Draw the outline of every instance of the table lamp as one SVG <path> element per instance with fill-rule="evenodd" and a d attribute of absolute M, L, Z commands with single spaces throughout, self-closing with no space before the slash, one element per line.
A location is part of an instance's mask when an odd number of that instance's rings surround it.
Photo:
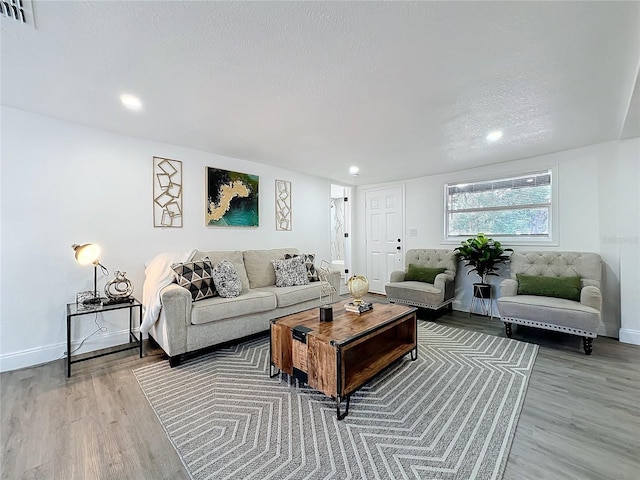
<path fill-rule="evenodd" d="M 94 285 L 93 298 L 90 298 L 83 301 L 84 304 L 99 304 L 102 300 L 98 294 L 97 289 L 97 267 L 100 266 L 104 274 L 108 275 L 107 269 L 99 263 L 100 247 L 97 245 L 88 243 L 83 245 L 73 244 L 72 247 L 75 252 L 75 258 L 78 263 L 82 265 L 87 265 L 92 264 L 94 267 Z"/>

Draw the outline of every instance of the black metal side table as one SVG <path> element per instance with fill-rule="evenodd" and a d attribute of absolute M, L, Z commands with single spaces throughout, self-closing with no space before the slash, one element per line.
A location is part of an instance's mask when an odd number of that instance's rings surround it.
<path fill-rule="evenodd" d="M 492 321 L 493 319 L 493 300 L 492 287 L 490 284 L 478 283 L 473 283 L 473 294 L 470 306 L 469 315 L 470 318 L 474 308 L 474 304 L 479 304 L 481 311 L 484 316 L 489 316 Z"/>
<path fill-rule="evenodd" d="M 70 303 L 66 305 L 67 339 L 67 356 L 66 360 L 67 366 L 67 377 L 71 377 L 71 364 L 135 348 L 139 348 L 139 353 L 141 359 L 143 356 L 143 347 L 142 336 L 139 331 L 137 337 L 134 331 L 133 311 L 138 308 L 138 325 L 140 325 L 142 318 L 142 304 L 134 297 L 132 302 L 121 303 L 109 305 L 80 305 L 76 303 Z M 86 315 L 109 312 L 122 309 L 129 309 L 129 343 L 118 349 L 74 360 L 72 359 L 71 350 L 71 326 L 72 318 Z"/>

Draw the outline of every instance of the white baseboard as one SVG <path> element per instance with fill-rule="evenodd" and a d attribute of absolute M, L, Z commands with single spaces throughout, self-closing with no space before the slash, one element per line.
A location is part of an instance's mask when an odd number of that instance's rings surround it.
<path fill-rule="evenodd" d="M 463 303 L 462 301 L 453 299 L 455 300 L 452 303 L 453 309 L 460 312 L 469 313 L 469 308 L 470 310 L 471 305 L 467 303 Z M 493 317 L 500 319 L 497 307 L 494 300 L 492 307 Z M 479 314 L 480 310 L 477 306 L 474 309 L 474 314 Z"/>
<path fill-rule="evenodd" d="M 625 343 L 637 345 L 640 345 L 640 331 L 636 330 L 627 329 L 621 328 L 619 331 L 619 341 Z"/>
<path fill-rule="evenodd" d="M 611 338 L 617 339 L 619 336 L 619 328 L 616 326 L 604 325 L 606 324 L 601 323 L 598 330 L 598 336 L 608 337 Z"/>
<path fill-rule="evenodd" d="M 0 355 L 0 372 L 4 372 L 37 365 L 61 359 L 66 357 L 65 353 L 67 348 L 66 342 L 46 346 L 9 353 Z M 74 355 L 102 349 L 127 343 L 129 336 L 129 329 L 113 332 L 109 332 L 100 336 L 96 335 L 86 340 L 83 345 Z M 82 340 L 72 341 L 72 351 L 78 347 Z"/>
<path fill-rule="evenodd" d="M 460 300 L 456 300 L 454 299 L 453 303 L 452 301 L 452 306 L 453 310 L 464 312 L 468 312 L 468 309 L 466 310 L 463 309 L 463 305 L 461 301 Z"/>

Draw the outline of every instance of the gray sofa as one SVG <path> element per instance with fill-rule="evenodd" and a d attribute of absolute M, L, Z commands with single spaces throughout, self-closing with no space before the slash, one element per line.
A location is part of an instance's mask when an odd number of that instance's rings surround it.
<path fill-rule="evenodd" d="M 298 250 L 293 248 L 265 250 L 196 252 L 193 256 L 194 261 L 208 256 L 214 265 L 223 260 L 227 260 L 233 264 L 243 285 L 241 293 L 238 297 L 228 298 L 217 296 L 193 302 L 190 291 L 176 284 L 171 284 L 163 288 L 160 293 L 161 309 L 158 320 L 151 326 L 149 334 L 167 354 L 172 367 L 179 364 L 183 354 L 269 330 L 271 319 L 319 306 L 321 290 L 331 291 L 331 302 L 336 301 L 340 275 L 336 272 L 331 272 L 329 281 L 334 289 L 327 288 L 327 283 L 319 281 L 293 287 L 276 287 L 275 273 L 271 260 L 282 260 L 285 254 L 299 254 Z"/>
<path fill-rule="evenodd" d="M 502 282 L 497 306 L 505 326 L 507 336 L 512 337 L 512 323 L 524 325 L 582 336 L 584 352 L 588 355 L 592 353 L 592 338 L 596 338 L 601 319 L 602 298 L 600 289 L 601 273 L 601 257 L 594 253 L 562 252 L 516 252 L 511 255 L 510 266 L 510 278 Z M 519 294 L 518 274 L 548 277 L 580 277 L 579 301 L 548 296 Z"/>
<path fill-rule="evenodd" d="M 398 303 L 437 310 L 448 305 L 451 311 L 455 290 L 454 284 L 457 267 L 457 258 L 454 250 L 434 249 L 409 249 L 405 256 L 406 269 L 402 271 L 395 271 L 390 274 L 390 282 L 385 285 L 385 289 L 388 301 L 392 303 Z M 444 268 L 445 272 L 437 275 L 433 283 L 427 283 L 419 281 L 405 281 L 406 275 L 410 264 L 416 265 L 420 267 L 439 268 Z"/>

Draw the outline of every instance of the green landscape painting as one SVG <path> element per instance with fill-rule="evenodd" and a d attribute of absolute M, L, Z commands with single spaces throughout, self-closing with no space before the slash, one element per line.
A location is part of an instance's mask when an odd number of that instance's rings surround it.
<path fill-rule="evenodd" d="M 254 227 L 259 225 L 259 176 L 236 172 L 215 168 L 207 167 L 206 214 L 206 226 Z"/>

